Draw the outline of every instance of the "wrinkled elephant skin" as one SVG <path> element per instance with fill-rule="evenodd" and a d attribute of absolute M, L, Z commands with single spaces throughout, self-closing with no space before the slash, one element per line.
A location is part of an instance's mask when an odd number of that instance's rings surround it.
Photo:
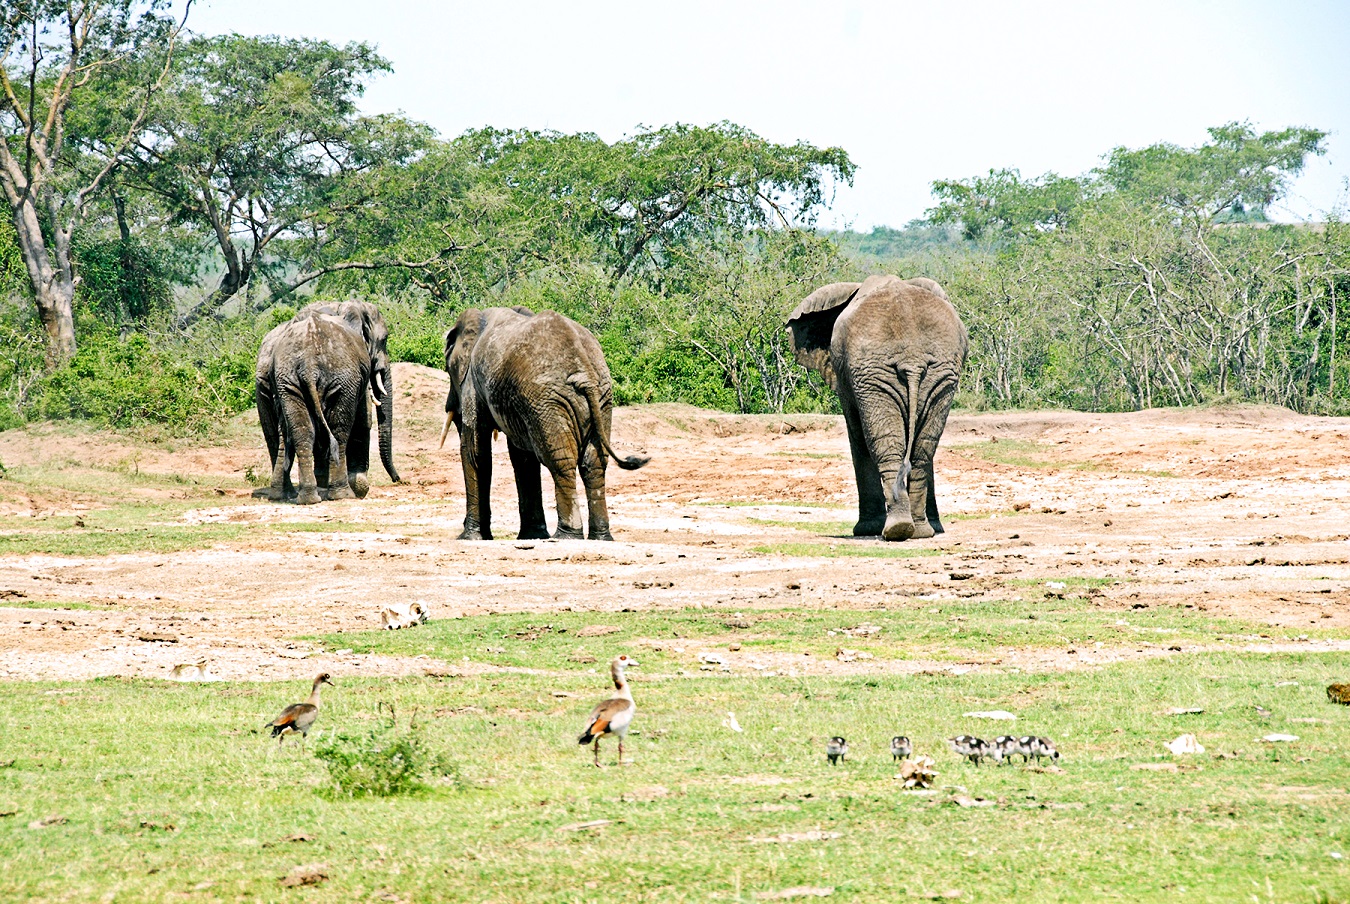
<path fill-rule="evenodd" d="M 922 539 L 942 532 L 933 479 L 933 459 L 952 404 L 968 349 L 968 334 L 944 290 L 930 278 L 901 280 L 893 276 L 874 276 L 862 283 L 835 283 L 816 290 L 796 307 L 786 326 L 798 362 L 821 373 L 838 393 L 845 417 L 859 495 L 860 516 L 853 533 L 858 536 L 879 535 L 888 540 Z"/>
<path fill-rule="evenodd" d="M 640 468 L 648 459 L 639 456 L 621 457 L 611 447 L 612 381 L 599 344 L 585 328 L 551 310 L 535 314 L 524 308 L 466 309 L 445 337 L 445 360 L 449 381 L 442 444 L 452 422 L 458 428 L 467 502 L 462 539 L 491 539 L 491 446 L 494 430 L 505 434 L 516 481 L 520 514 L 519 539 L 548 538 L 543 506 L 540 467 L 547 468 L 553 479 L 557 509 L 556 538 L 583 538 L 576 487 L 578 469 L 585 488 L 590 539 L 612 540 L 605 491 L 606 466 L 611 456 L 622 469 Z"/>

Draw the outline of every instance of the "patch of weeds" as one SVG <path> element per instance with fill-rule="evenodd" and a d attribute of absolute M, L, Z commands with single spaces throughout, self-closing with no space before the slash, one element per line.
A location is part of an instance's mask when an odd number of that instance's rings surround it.
<path fill-rule="evenodd" d="M 693 505 L 731 508 L 748 507 L 761 507 L 814 508 L 841 509 L 848 507 L 838 503 L 818 501 L 784 500 L 704 500 L 695 502 Z"/>
<path fill-rule="evenodd" d="M 395 525 L 385 525 L 362 522 L 328 521 L 316 522 L 280 522 L 272 525 L 273 529 L 281 533 L 296 532 L 379 532 L 393 529 Z"/>
<path fill-rule="evenodd" d="M 85 602 L 69 601 L 27 600 L 23 599 L 5 599 L 0 602 L 0 608 L 25 609 L 85 610 L 93 610 L 107 608 Z"/>
<path fill-rule="evenodd" d="M 782 543 L 752 547 L 750 551 L 762 554 L 773 554 L 800 557 L 826 557 L 911 558 L 942 555 L 943 551 L 939 549 L 920 547 L 886 546 L 862 542 L 834 544 L 814 543 Z"/>
<path fill-rule="evenodd" d="M 845 456 L 839 453 L 799 452 L 787 452 L 780 451 L 768 453 L 770 457 L 815 459 L 841 459 Z"/>
<path fill-rule="evenodd" d="M 824 536 L 852 536 L 854 521 L 836 521 L 820 522 L 793 520 L 764 519 L 751 517 L 747 519 L 750 523 L 767 526 L 797 529 Z"/>
<path fill-rule="evenodd" d="M 1071 470 L 1095 471 L 1104 469 L 1100 463 L 1089 461 L 1065 461 L 1049 460 L 1043 457 L 1051 451 L 1051 447 L 1033 441 L 1023 440 L 992 440 L 988 442 L 951 445 L 951 450 L 992 463 L 1027 468 L 1057 468 Z"/>
<path fill-rule="evenodd" d="M 406 728 L 399 728 L 391 705 L 389 722 L 377 725 L 363 732 L 339 733 L 329 738 L 315 749 L 313 756 L 325 765 L 340 795 L 351 797 L 377 796 L 382 797 L 410 794 L 426 790 L 428 777 L 436 776 L 450 779 L 456 785 L 459 781 L 458 769 L 445 755 L 431 750 L 415 723 L 415 715 Z"/>
<path fill-rule="evenodd" d="M 1012 579 L 1005 581 L 1010 586 L 1043 587 L 1050 581 L 1063 584 L 1067 587 L 1105 587 L 1120 583 L 1127 583 L 1136 579 L 1130 578 L 1067 576 L 1053 578 L 1037 579 Z"/>

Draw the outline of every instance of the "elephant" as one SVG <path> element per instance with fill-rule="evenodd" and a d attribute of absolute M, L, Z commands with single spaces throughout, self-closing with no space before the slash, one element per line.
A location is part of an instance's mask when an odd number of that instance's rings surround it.
<path fill-rule="evenodd" d="M 327 477 L 327 496 L 331 499 L 363 497 L 368 490 L 369 409 L 374 403 L 369 384 L 371 376 L 370 356 L 365 342 L 341 319 L 314 311 L 280 325 L 268 334 L 261 346 L 256 374 L 258 411 L 274 462 L 269 496 L 274 499 L 288 498 L 292 491 L 289 474 L 293 461 L 299 464 L 297 503 L 312 504 L 320 501 L 315 459 L 320 459 Z M 349 466 L 347 451 L 353 437 L 365 440 L 366 456 L 360 465 Z"/>
<path fill-rule="evenodd" d="M 374 406 L 381 460 L 386 471 L 394 482 L 400 482 L 393 460 L 393 381 L 389 355 L 387 349 L 388 329 L 378 309 L 367 302 L 348 301 L 337 303 L 312 303 L 301 309 L 292 320 L 302 320 L 318 314 L 339 318 L 367 347 L 371 377 L 371 395 Z M 278 326 L 264 339 L 259 352 L 258 367 L 255 377 L 257 407 L 272 466 L 275 471 L 278 454 L 280 414 L 274 396 L 269 374 L 272 360 L 271 343 L 283 330 Z M 348 440 L 348 473 L 363 476 L 353 487 L 358 496 L 364 497 L 369 487 L 368 479 L 371 417 L 367 408 L 358 412 Z M 324 449 L 316 445 L 314 455 L 316 478 L 319 487 L 328 487 L 328 459 Z M 284 494 L 288 496 L 294 493 L 287 473 Z M 316 443 L 322 443 L 324 437 L 316 435 Z"/>
<path fill-rule="evenodd" d="M 492 539 L 490 520 L 491 444 L 496 431 L 505 433 L 517 487 L 520 521 L 519 539 L 549 538 L 543 507 L 540 466 L 548 468 L 554 482 L 557 511 L 556 539 L 582 539 L 575 475 L 579 468 L 586 491 L 589 539 L 611 540 L 604 479 L 609 455 L 624 470 L 640 469 L 649 459 L 643 456 L 620 457 L 611 446 L 612 382 L 600 345 L 588 330 L 557 312 L 500 307 L 464 310 L 444 339 L 445 365 L 449 380 L 441 447 L 453 422 L 459 433 L 467 502 L 462 540 Z"/>
<path fill-rule="evenodd" d="M 799 364 L 819 372 L 839 395 L 847 428 L 859 497 L 859 518 L 853 530 L 855 537 L 880 535 L 887 540 L 923 539 L 943 532 L 934 488 L 933 459 L 957 389 L 959 376 L 968 352 L 968 333 L 945 291 L 932 279 L 876 275 L 863 282 L 834 283 L 815 290 L 794 309 L 787 322 L 789 341 Z"/>

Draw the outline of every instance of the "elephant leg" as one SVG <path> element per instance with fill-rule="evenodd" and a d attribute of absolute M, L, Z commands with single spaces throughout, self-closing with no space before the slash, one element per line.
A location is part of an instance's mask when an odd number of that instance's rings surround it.
<path fill-rule="evenodd" d="M 329 475 L 330 479 L 327 492 L 327 498 L 331 500 L 355 498 L 356 494 L 349 484 L 349 477 L 347 467 L 347 461 L 346 444 L 339 441 L 338 454 L 338 460 L 332 464 Z"/>
<path fill-rule="evenodd" d="M 577 465 L 575 459 L 566 459 L 547 464 L 554 482 L 557 511 L 557 525 L 552 538 L 559 539 L 583 539 L 580 511 L 576 489 L 577 477 Z"/>
<path fill-rule="evenodd" d="M 313 456 L 316 486 L 322 490 L 327 490 L 330 485 L 330 469 L 328 453 L 329 440 L 327 436 L 319 436 L 320 431 L 316 429 L 316 438 Z"/>
<path fill-rule="evenodd" d="M 346 445 L 347 455 L 348 483 L 356 498 L 364 498 L 368 493 L 370 485 L 368 476 L 370 453 L 370 409 L 372 405 L 367 396 L 369 390 L 363 390 L 361 400 L 358 404 L 355 414 L 355 420 Z"/>
<path fill-rule="evenodd" d="M 517 446 L 508 439 L 508 449 L 516 482 L 520 519 L 520 529 L 517 539 L 547 539 L 549 535 L 546 523 L 542 496 L 541 463 L 532 451 Z"/>
<path fill-rule="evenodd" d="M 914 525 L 913 539 L 927 539 L 943 531 L 937 512 L 933 480 L 933 461 L 940 438 L 944 429 L 953 393 L 939 389 L 930 400 L 926 411 L 927 417 L 919 423 L 911 455 L 912 467 L 909 484 L 909 505 Z"/>
<path fill-rule="evenodd" d="M 856 406 L 845 404 L 844 411 L 859 498 L 859 518 L 853 529 L 854 536 L 876 536 L 882 533 L 886 517 L 886 502 L 877 466 L 869 448 Z"/>
<path fill-rule="evenodd" d="M 580 465 L 581 474 L 586 493 L 588 514 L 588 539 L 612 541 L 606 497 L 606 473 L 607 459 L 604 450 L 596 448 L 596 443 L 588 443 L 583 452 Z"/>
<path fill-rule="evenodd" d="M 292 490 L 289 473 L 293 460 L 292 443 L 287 439 L 273 456 L 273 465 L 271 481 L 269 489 L 269 498 L 278 501 L 285 500 Z"/>
<path fill-rule="evenodd" d="M 310 413 L 302 400 L 289 398 L 282 402 L 284 422 L 289 439 L 288 445 L 294 447 L 294 454 L 298 467 L 298 492 L 296 498 L 297 504 L 314 504 L 320 501 L 317 489 L 314 462 L 315 429 Z"/>
<path fill-rule="evenodd" d="M 271 483 L 266 493 L 267 497 L 275 500 L 283 497 L 283 487 L 277 483 L 276 478 L 278 459 L 281 452 L 281 446 L 276 408 L 270 385 L 267 381 L 258 380 L 255 387 L 255 398 L 260 423 L 268 453 L 271 470 Z"/>
<path fill-rule="evenodd" d="M 879 475 L 877 489 L 884 507 L 884 520 L 879 534 L 886 540 L 896 541 L 910 538 L 915 532 L 909 496 L 904 485 L 896 488 L 905 459 L 906 414 L 902 403 L 898 406 L 892 401 L 893 396 L 879 389 L 871 397 L 860 400 L 858 407 L 863 435 Z"/>
<path fill-rule="evenodd" d="M 926 511 L 926 518 L 935 535 L 945 533 L 945 528 L 941 522 L 936 498 L 936 494 L 933 464 L 929 462 L 927 468 L 927 475 L 928 491 Z"/>
<path fill-rule="evenodd" d="M 491 530 L 490 491 L 492 468 L 492 456 L 491 441 L 492 428 L 490 417 L 480 411 L 471 425 L 465 425 L 461 430 L 461 457 L 464 473 L 466 493 L 466 512 L 464 528 L 458 539 L 467 540 L 493 540 Z"/>

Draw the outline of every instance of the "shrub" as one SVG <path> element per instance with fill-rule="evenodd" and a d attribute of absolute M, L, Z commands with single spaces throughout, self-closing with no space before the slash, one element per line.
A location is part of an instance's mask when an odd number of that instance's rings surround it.
<path fill-rule="evenodd" d="M 374 727 L 363 733 L 340 733 L 331 737 L 315 749 L 314 756 L 323 762 L 340 793 L 351 797 L 372 796 L 391 796 L 417 792 L 427 788 L 424 779 L 431 774 L 457 779 L 456 770 L 447 758 L 430 750 L 418 730 L 411 725 L 406 729 L 400 729 L 391 718 L 390 723 Z"/>

